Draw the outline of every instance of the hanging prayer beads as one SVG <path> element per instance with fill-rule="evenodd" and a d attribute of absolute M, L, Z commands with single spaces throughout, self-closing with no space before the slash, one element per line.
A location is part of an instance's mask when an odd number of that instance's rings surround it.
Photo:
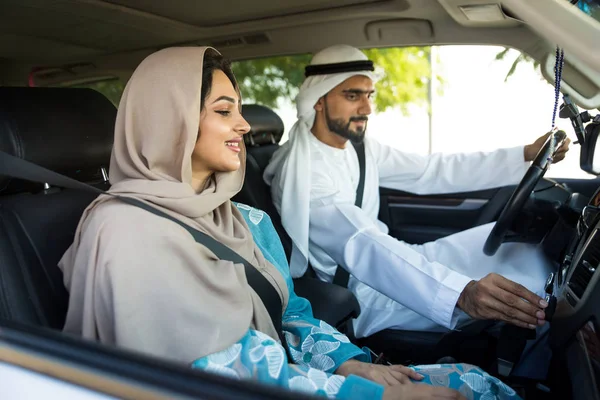
<path fill-rule="evenodd" d="M 557 46 L 556 50 L 555 65 L 554 70 L 555 74 L 555 78 L 554 87 L 555 95 L 553 111 L 552 117 L 551 132 L 553 133 L 557 131 L 556 122 L 556 116 L 558 108 L 563 67 L 564 65 L 564 50 Z M 554 148 L 555 144 L 555 140 L 550 140 L 550 150 L 549 154 L 548 161 L 552 162 L 552 158 L 556 149 Z"/>

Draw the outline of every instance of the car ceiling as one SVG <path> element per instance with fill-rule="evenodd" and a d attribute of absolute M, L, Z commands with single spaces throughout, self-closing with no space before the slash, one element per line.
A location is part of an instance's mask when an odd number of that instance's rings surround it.
<path fill-rule="evenodd" d="M 438 0 L 289 0 L 281 3 L 268 0 L 222 0 L 214 2 L 191 0 L 0 0 L 0 57 L 20 62 L 49 65 L 93 60 L 135 52 L 153 51 L 162 47 L 180 44 L 213 44 L 233 59 L 281 54 L 311 52 L 332 44 L 342 42 L 361 47 L 437 43 L 500 43 L 517 45 L 536 39 L 527 28 L 520 24 L 498 28 L 481 26 L 475 31 L 456 22 Z M 464 0 L 463 4 L 477 1 Z"/>
<path fill-rule="evenodd" d="M 26 84 L 29 73 L 36 70 L 37 83 L 47 84 L 100 75 L 127 76 L 145 56 L 161 48 L 176 45 L 213 45 L 232 60 L 277 55 L 313 52 L 332 44 L 347 43 L 361 48 L 437 44 L 496 44 L 515 47 L 541 60 L 552 47 L 523 23 L 511 17 L 508 10 L 502 9 L 505 14 L 498 20 L 484 22 L 470 21 L 460 7 L 494 4 L 491 0 L 288 0 L 281 2 L 266 0 L 221 0 L 213 2 L 190 0 L 0 0 L 0 84 Z"/>

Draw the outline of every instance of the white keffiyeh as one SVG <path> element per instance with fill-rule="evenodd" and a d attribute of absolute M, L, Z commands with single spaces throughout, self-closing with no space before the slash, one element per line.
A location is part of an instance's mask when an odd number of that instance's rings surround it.
<path fill-rule="evenodd" d="M 311 185 L 310 146 L 309 137 L 315 118 L 315 112 L 314 107 L 318 100 L 338 85 L 353 76 L 363 75 L 377 81 L 376 73 L 366 70 L 322 75 L 309 76 L 303 83 L 296 99 L 297 115 L 298 120 L 291 129 L 288 142 L 275 152 L 264 174 L 264 180 L 271 188 L 274 203 L 282 219 L 282 224 L 294 243 L 290 263 L 291 274 L 293 278 L 301 277 L 306 271 L 308 262 L 310 189 Z M 310 65 L 317 65 L 369 60 L 364 53 L 353 47 L 345 45 L 336 45 L 322 50 L 314 55 Z"/>

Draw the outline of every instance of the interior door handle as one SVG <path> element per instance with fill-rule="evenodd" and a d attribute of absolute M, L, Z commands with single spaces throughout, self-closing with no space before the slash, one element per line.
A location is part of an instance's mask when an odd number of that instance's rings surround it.
<path fill-rule="evenodd" d="M 488 200 L 484 199 L 467 199 L 445 198 L 422 198 L 406 197 L 390 196 L 388 199 L 388 206 L 392 208 L 398 208 L 413 209 L 417 208 L 422 209 L 450 210 L 457 211 L 471 211 L 480 209 L 488 203 Z"/>

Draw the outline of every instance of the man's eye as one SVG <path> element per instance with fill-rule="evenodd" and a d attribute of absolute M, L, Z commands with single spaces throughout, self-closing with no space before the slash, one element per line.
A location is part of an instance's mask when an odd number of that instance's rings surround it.
<path fill-rule="evenodd" d="M 357 95 L 355 94 L 347 94 L 346 97 L 348 100 L 355 100 L 357 99 Z"/>

